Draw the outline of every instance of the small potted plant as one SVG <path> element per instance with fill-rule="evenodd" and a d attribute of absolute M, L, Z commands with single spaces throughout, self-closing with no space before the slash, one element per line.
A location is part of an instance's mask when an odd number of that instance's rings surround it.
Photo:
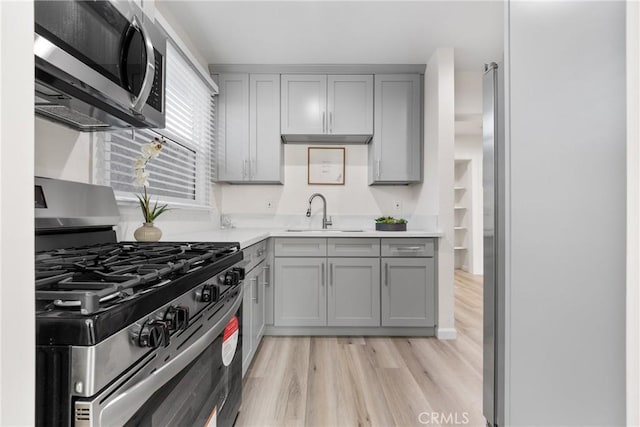
<path fill-rule="evenodd" d="M 384 217 L 380 217 L 376 219 L 376 231 L 406 231 L 407 227 L 407 220 L 401 218 L 399 219 L 389 216 Z"/>
<path fill-rule="evenodd" d="M 143 188 L 142 194 L 135 195 L 138 199 L 144 220 L 143 225 L 134 231 L 134 238 L 138 241 L 159 241 L 162 235 L 162 231 L 154 225 L 154 221 L 163 213 L 169 210 L 166 204 L 158 206 L 157 199 L 153 204 L 148 194 L 149 180 L 148 182 L 149 174 L 146 168 L 150 160 L 158 156 L 165 142 L 164 138 L 155 137 L 151 142 L 142 146 L 140 156 L 135 162 L 133 167 L 135 178 L 135 185 Z"/>

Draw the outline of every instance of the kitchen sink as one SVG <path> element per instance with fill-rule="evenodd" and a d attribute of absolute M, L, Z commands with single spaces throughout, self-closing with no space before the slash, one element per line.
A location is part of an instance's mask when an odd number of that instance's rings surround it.
<path fill-rule="evenodd" d="M 315 233 L 316 232 L 320 233 L 327 232 L 362 232 L 365 230 L 359 229 L 287 229 L 286 232 L 311 232 Z"/>

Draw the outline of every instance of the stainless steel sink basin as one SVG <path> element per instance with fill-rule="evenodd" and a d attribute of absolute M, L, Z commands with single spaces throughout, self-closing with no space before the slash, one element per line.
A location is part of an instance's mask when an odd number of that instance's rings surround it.
<path fill-rule="evenodd" d="M 359 229 L 287 229 L 286 232 L 310 232 L 314 233 L 319 232 L 317 233 L 330 232 L 362 232 L 365 230 Z"/>

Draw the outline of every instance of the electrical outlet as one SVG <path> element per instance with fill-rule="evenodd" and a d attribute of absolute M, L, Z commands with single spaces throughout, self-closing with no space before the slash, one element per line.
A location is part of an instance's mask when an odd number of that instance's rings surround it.
<path fill-rule="evenodd" d="M 266 200 L 266 208 L 269 209 L 273 209 L 273 205 L 274 205 L 272 200 Z"/>
<path fill-rule="evenodd" d="M 393 206 L 394 212 L 399 213 L 402 211 L 402 202 L 399 200 L 397 200 L 393 202 Z"/>

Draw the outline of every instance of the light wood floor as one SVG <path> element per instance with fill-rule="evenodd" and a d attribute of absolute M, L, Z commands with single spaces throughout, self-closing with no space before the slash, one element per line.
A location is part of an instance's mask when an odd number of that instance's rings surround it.
<path fill-rule="evenodd" d="M 457 270 L 455 276 L 456 291 L 455 310 L 458 338 L 454 341 L 440 341 L 434 338 L 290 337 L 265 337 L 245 379 L 242 407 L 236 426 L 405 426 L 463 424 L 473 426 L 486 426 L 481 410 L 482 399 L 482 278 Z"/>

